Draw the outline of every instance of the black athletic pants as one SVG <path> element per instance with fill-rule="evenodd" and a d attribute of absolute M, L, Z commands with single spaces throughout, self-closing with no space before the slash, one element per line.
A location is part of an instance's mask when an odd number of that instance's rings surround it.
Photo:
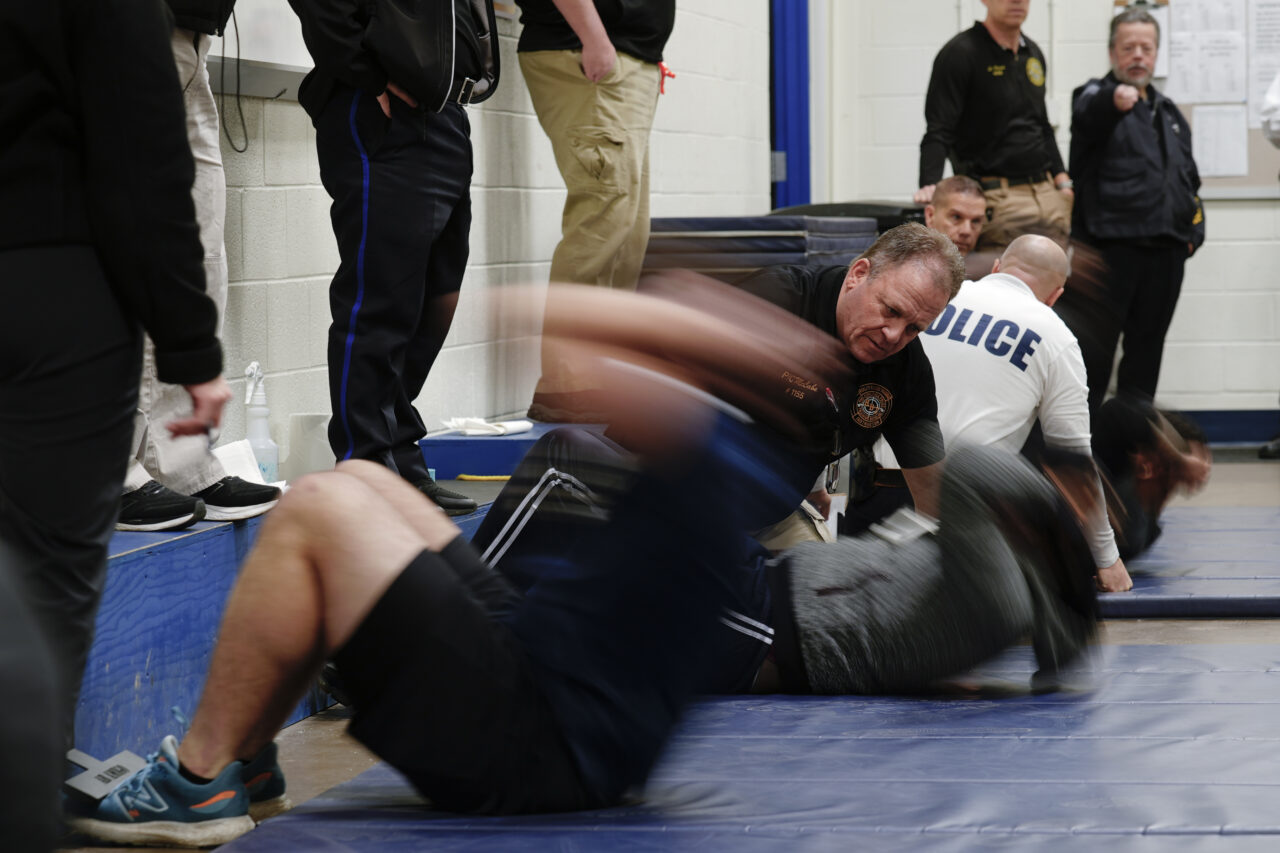
<path fill-rule="evenodd" d="M 38 696 L 48 689 L 57 691 L 53 708 L 12 695 L 3 731 L 26 731 L 20 752 L 3 751 L 4 760 L 43 762 L 70 743 L 74 711 L 106 572 L 107 547 L 114 528 L 132 435 L 141 360 L 141 335 L 116 301 L 91 247 L 40 247 L 0 253 L 0 280 L 7 321 L 0 339 L 0 576 L 22 588 L 21 600 L 7 600 L 0 616 L 0 684 Z M 13 644 L 24 628 L 9 621 L 34 614 L 57 666 L 49 666 L 40 648 L 22 650 L 30 665 L 12 659 Z M 61 764 L 55 760 L 52 767 L 29 767 L 32 786 L 53 773 L 55 789 Z"/>
<path fill-rule="evenodd" d="M 420 113 L 392 96 L 392 116 L 387 118 L 373 96 L 340 84 L 315 120 L 321 181 L 332 198 L 331 219 L 342 261 L 330 287 L 331 324 L 327 346 L 332 410 L 329 437 L 336 459 L 361 458 L 379 462 L 411 481 L 424 479 L 428 472 L 416 442 L 427 434 L 422 418 L 413 406 L 447 335 L 467 259 L 471 211 L 469 189 L 473 165 L 468 120 L 462 107 L 450 104 L 440 113 Z"/>
<path fill-rule="evenodd" d="M 1138 245 L 1125 241 L 1098 241 L 1095 245 L 1103 265 L 1101 293 L 1071 282 L 1055 307 L 1080 344 L 1087 372 L 1090 412 L 1095 415 L 1107 391 L 1118 341 L 1124 335 L 1123 356 L 1117 374 L 1117 394 L 1153 398 L 1157 385 L 1166 334 L 1178 300 L 1188 254 L 1186 245 Z"/>

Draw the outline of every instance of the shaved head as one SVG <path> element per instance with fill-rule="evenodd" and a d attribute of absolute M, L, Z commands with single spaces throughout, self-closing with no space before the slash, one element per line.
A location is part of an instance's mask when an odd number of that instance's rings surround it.
<path fill-rule="evenodd" d="M 1064 287 L 1069 271 L 1068 259 L 1062 248 L 1052 239 L 1038 235 L 1024 235 L 1015 239 L 996 263 L 995 271 L 1014 276 L 1028 285 L 1040 301 L 1051 306 Z"/>

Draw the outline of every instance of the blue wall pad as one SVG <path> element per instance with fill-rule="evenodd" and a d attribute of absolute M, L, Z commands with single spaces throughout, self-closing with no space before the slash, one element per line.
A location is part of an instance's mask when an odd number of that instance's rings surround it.
<path fill-rule="evenodd" d="M 203 522 L 183 531 L 154 533 L 120 532 L 112 538 L 106 583 L 76 715 L 76 746 L 94 756 L 106 757 L 126 748 L 142 755 L 154 750 L 161 736 L 179 731 L 169 712 L 174 705 L 189 714 L 196 708 L 228 593 L 255 537 L 262 518 L 240 522 Z M 315 690 L 291 714 L 291 723 L 331 704 L 327 696 Z"/>
<path fill-rule="evenodd" d="M 106 583 L 76 715 L 76 746 L 92 755 L 104 758 L 126 748 L 142 755 L 154 750 L 162 735 L 179 732 L 169 710 L 175 705 L 188 714 L 195 711 L 228 595 L 263 519 L 259 517 L 242 522 L 200 523 L 186 530 L 154 533 L 118 532 L 112 538 Z M 314 688 L 289 716 L 290 724 L 333 704 L 331 698 Z M 454 519 L 467 537 L 474 535 L 490 506 L 484 503 L 476 513 Z"/>
<path fill-rule="evenodd" d="M 424 438 L 419 443 L 428 466 L 436 470 L 437 479 L 455 479 L 460 475 L 510 475 L 536 441 L 547 432 L 565 425 L 536 423 L 531 431 L 507 436 L 467 436 L 457 432 L 442 433 Z M 604 425 L 577 425 L 583 428 L 604 431 Z"/>
<path fill-rule="evenodd" d="M 1105 617 L 1221 617 L 1280 616 L 1280 507 L 1177 507 L 1167 510 L 1162 518 L 1163 534 L 1146 554 L 1126 565 L 1135 584 L 1131 592 L 1100 595 L 1100 613 Z"/>
<path fill-rule="evenodd" d="M 1221 645 L 1101 647 L 1089 690 L 1034 696 L 1025 688 L 1034 663 L 1025 647 L 983 669 L 981 683 L 1006 685 L 1002 699 L 993 690 L 948 698 L 756 697 L 710 699 L 693 708 L 654 773 L 642 803 L 594 812 L 514 818 L 479 818 L 432 813 L 395 773 L 383 764 L 222 848 L 230 853 L 301 850 L 343 853 L 414 851 L 610 850 L 619 853 L 683 850 L 735 853 L 762 851 L 919 851 L 1022 850 L 1255 851 L 1280 849 L 1280 762 L 1275 761 L 1280 700 L 1280 655 L 1275 646 Z"/>

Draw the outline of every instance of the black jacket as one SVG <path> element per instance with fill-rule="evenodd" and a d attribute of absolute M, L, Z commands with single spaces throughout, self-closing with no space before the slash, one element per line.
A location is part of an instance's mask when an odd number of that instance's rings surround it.
<path fill-rule="evenodd" d="M 162 0 L 42 0 L 38 3 L 0 3 L 0 251 L 37 246 L 93 246 L 113 289 L 129 315 L 137 319 L 155 342 L 159 378 L 173 384 L 191 384 L 215 379 L 221 371 L 221 351 L 215 334 L 216 309 L 205 293 L 203 254 L 191 194 L 195 168 L 186 134 L 183 100 L 170 45 L 171 27 Z"/>
<path fill-rule="evenodd" d="M 664 48 L 674 26 L 675 0 L 593 0 L 608 36 L 615 49 L 647 62 L 656 63 L 662 61 Z M 523 27 L 518 46 L 518 51 L 559 50 L 579 50 L 582 46 L 580 40 L 551 0 L 515 0 L 520 8 Z"/>
<path fill-rule="evenodd" d="M 304 41 L 316 66 L 300 86 L 299 102 L 314 119 L 321 111 L 339 82 L 377 96 L 385 91 L 389 79 L 416 95 L 422 109 L 442 110 L 456 82 L 467 76 L 478 75 L 471 104 L 490 98 L 497 85 L 500 73 L 495 14 L 491 0 L 288 0 L 301 21 Z M 418 64 L 411 73 L 418 83 L 410 82 L 404 72 L 395 73 L 391 57 L 380 57 L 379 46 L 402 36 L 410 36 Z M 476 68 L 457 68 L 459 39 L 470 48 L 463 58 L 474 59 Z M 403 11 L 405 19 L 417 18 L 411 30 L 395 22 L 394 14 Z"/>
<path fill-rule="evenodd" d="M 1201 183 L 1192 155 L 1191 129 L 1174 103 L 1149 84 L 1147 100 L 1141 100 L 1128 112 L 1119 112 L 1112 99 L 1119 82 L 1110 72 L 1103 79 L 1092 79 L 1074 91 L 1070 167 L 1076 189 L 1072 232 L 1086 240 L 1133 239 L 1199 246 L 1204 240 L 1204 213 L 1197 194 Z"/>
<path fill-rule="evenodd" d="M 221 35 L 232 12 L 235 0 L 166 0 L 174 15 L 176 26 L 210 35 Z"/>

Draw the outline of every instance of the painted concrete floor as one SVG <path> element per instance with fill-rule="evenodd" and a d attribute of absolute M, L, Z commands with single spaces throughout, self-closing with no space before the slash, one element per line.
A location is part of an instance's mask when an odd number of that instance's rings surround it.
<path fill-rule="evenodd" d="M 344 733 L 350 712 L 339 706 L 285 729 L 278 738 L 282 765 L 295 806 L 357 776 L 378 761 L 370 753 Z M 1163 644 L 1212 643 L 1237 644 L 1280 643 L 1280 619 L 1139 619 L 1106 621 L 1101 642 L 1117 644 Z M 1280 461 L 1258 461 L 1253 448 L 1215 452 L 1215 468 L 1209 484 L 1200 494 L 1175 498 L 1170 506 L 1280 506 Z M 65 848 L 77 853 L 106 849 L 120 851 L 132 848 L 105 848 L 80 846 Z M 153 852 L 160 848 L 136 848 Z"/>

